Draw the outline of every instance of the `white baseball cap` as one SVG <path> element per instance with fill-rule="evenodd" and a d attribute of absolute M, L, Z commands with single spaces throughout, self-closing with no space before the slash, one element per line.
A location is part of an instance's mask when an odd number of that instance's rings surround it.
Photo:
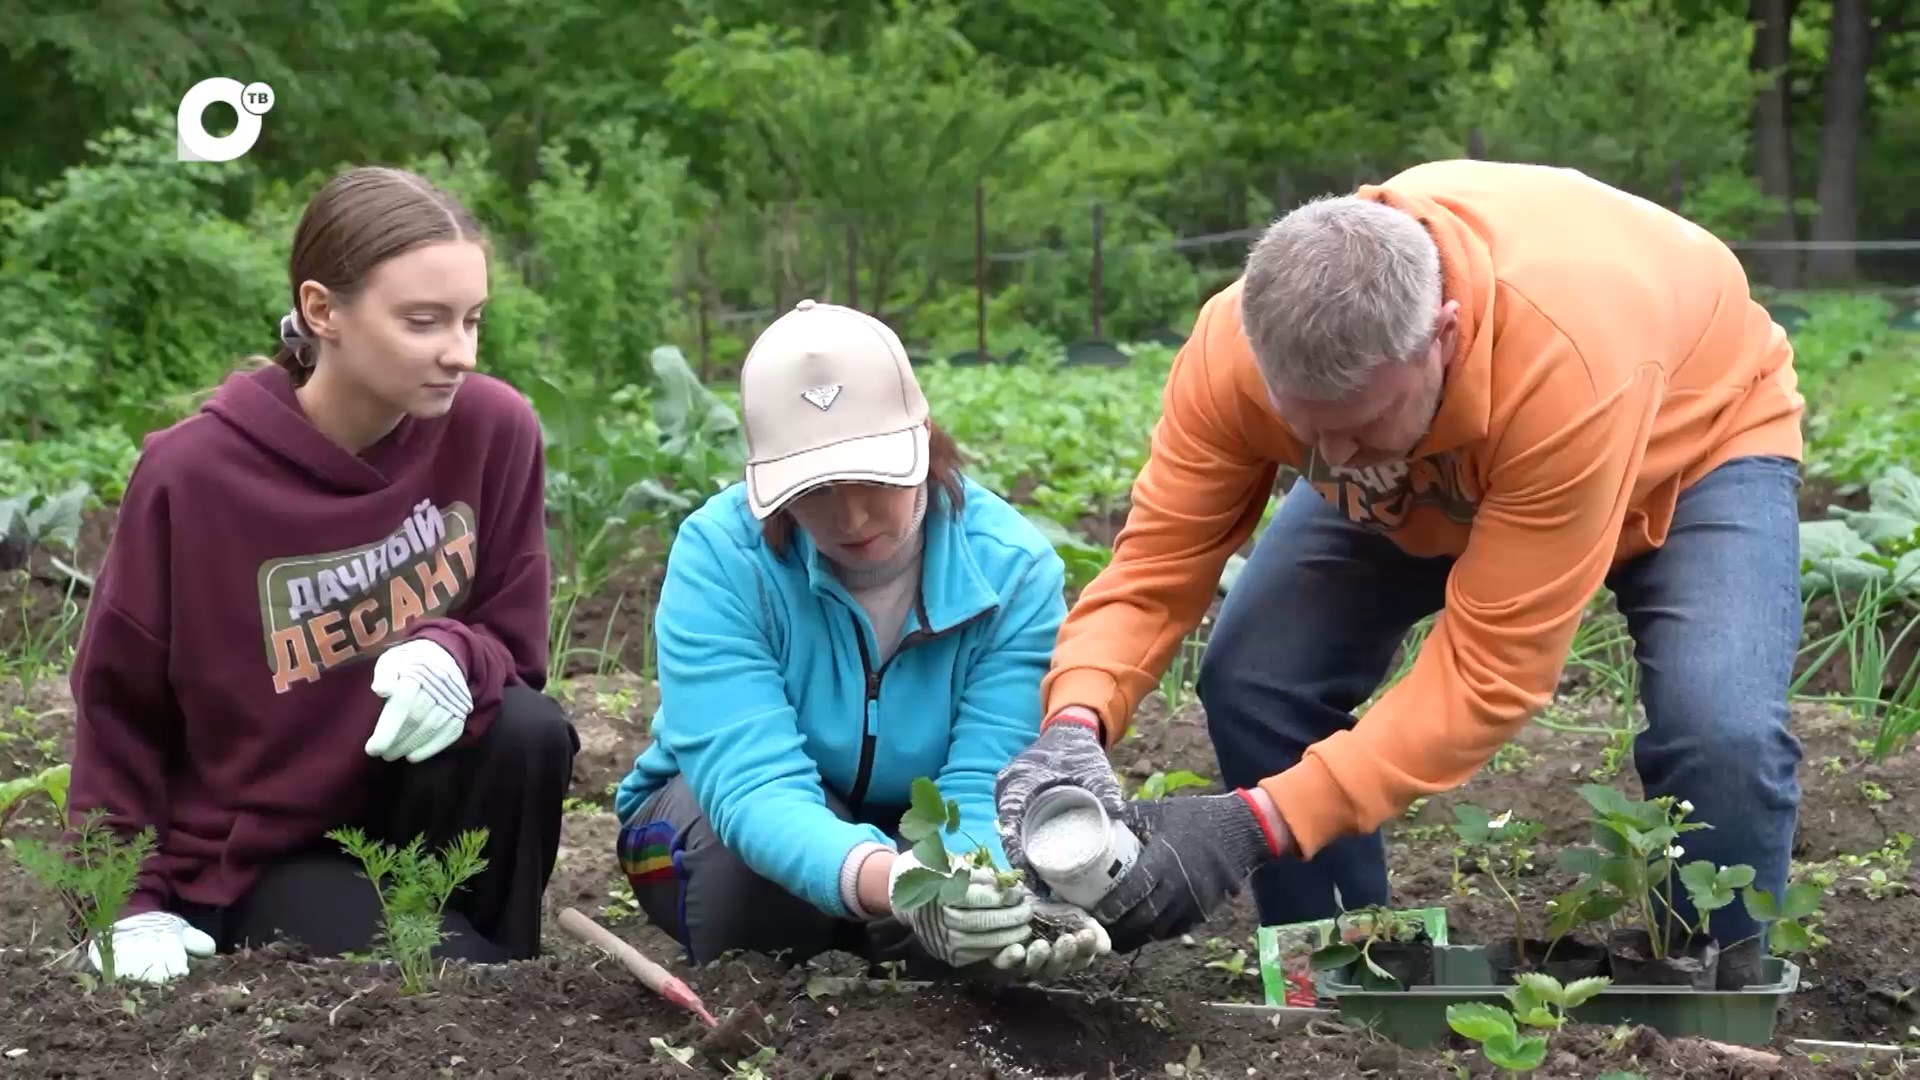
<path fill-rule="evenodd" d="M 914 487 L 926 479 L 929 461 L 928 407 L 900 339 L 883 322 L 854 309 L 807 299 L 774 322 L 756 340 L 741 368 L 740 392 L 748 455 L 746 481 L 749 506 L 758 521 L 766 519 L 794 498 L 826 483 L 855 482 Z"/>

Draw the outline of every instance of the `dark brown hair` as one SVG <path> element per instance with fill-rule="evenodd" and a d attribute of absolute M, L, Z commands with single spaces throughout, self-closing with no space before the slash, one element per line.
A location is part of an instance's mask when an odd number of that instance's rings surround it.
<path fill-rule="evenodd" d="M 958 512 L 964 505 L 964 494 L 961 477 L 965 459 L 956 442 L 936 424 L 929 421 L 929 456 L 927 478 L 930 499 L 939 492 L 946 493 L 952 512 Z M 782 509 L 763 522 L 763 537 L 776 558 L 784 558 L 789 547 L 794 523 L 788 510 Z"/>
<path fill-rule="evenodd" d="M 488 244 L 478 220 L 452 196 L 413 172 L 388 167 L 368 166 L 351 169 L 332 178 L 308 203 L 296 229 L 289 261 L 289 283 L 294 311 L 300 311 L 300 285 L 309 280 L 322 285 L 343 301 L 350 301 L 364 289 L 370 273 L 382 262 L 429 243 L 457 240 Z M 310 376 L 314 361 L 312 346 L 302 349 L 284 340 L 270 360 L 287 369 L 298 387 Z"/>

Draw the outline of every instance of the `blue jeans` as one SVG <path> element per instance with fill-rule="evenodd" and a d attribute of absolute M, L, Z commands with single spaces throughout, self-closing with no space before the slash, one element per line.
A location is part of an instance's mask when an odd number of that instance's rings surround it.
<path fill-rule="evenodd" d="M 1634 764 L 1649 796 L 1673 795 L 1695 804 L 1690 819 L 1714 826 L 1685 834 L 1686 858 L 1754 866 L 1757 886 L 1779 897 L 1784 889 L 1800 797 L 1797 770 L 1802 748 L 1789 729 L 1787 696 L 1801 634 L 1796 463 L 1786 458 L 1749 457 L 1727 462 L 1681 494 L 1665 546 L 1617 566 L 1607 580 L 1634 640 L 1649 728 L 1634 743 Z M 1247 787 L 1298 762 L 1307 746 L 1355 722 L 1351 713 L 1383 682 L 1398 644 L 1416 621 L 1441 609 L 1452 558 L 1413 558 L 1383 536 L 1352 524 L 1302 480 L 1288 493 L 1222 608 L 1200 667 L 1197 687 L 1225 783 Z M 1335 888 L 1345 909 L 1389 902 L 1384 841 L 1377 832 L 1337 839 L 1309 861 L 1287 858 L 1256 871 L 1251 884 L 1263 924 L 1276 925 L 1336 915 Z M 1753 935 L 1756 927 L 1738 900 L 1711 918 L 1713 936 L 1726 945 Z M 1565 792 L 1567 814 L 1587 812 L 1570 781 Z M 1690 904 L 1676 897 L 1684 919 L 1694 922 Z"/>

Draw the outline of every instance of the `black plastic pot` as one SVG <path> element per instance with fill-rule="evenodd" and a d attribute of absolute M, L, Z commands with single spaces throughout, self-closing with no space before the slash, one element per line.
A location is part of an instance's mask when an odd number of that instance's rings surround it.
<path fill-rule="evenodd" d="M 1681 946 L 1670 950 L 1667 958 L 1655 958 L 1650 935 L 1643 929 L 1615 929 L 1609 936 L 1609 957 L 1612 981 L 1616 985 L 1659 986 L 1684 986 L 1703 991 L 1711 991 L 1717 988 L 1719 947 L 1710 937 L 1696 935 Z"/>
<path fill-rule="evenodd" d="M 1541 971 L 1564 984 L 1583 978 L 1607 975 L 1609 967 L 1607 950 L 1596 941 L 1572 934 L 1555 942 L 1531 938 L 1525 939 L 1525 956 L 1517 956 L 1514 941 L 1506 938 L 1487 948 L 1488 962 L 1496 984 L 1505 985 L 1514 983 L 1518 974 L 1530 971 Z"/>
<path fill-rule="evenodd" d="M 1741 990 L 1766 981 L 1765 956 L 1761 938 L 1756 936 L 1737 943 L 1720 951 L 1717 960 L 1716 988 L 1725 991 Z"/>
<path fill-rule="evenodd" d="M 1377 966 L 1391 975 L 1404 987 L 1433 984 L 1433 943 L 1423 932 L 1412 942 L 1373 941 L 1367 948 L 1367 954 Z"/>

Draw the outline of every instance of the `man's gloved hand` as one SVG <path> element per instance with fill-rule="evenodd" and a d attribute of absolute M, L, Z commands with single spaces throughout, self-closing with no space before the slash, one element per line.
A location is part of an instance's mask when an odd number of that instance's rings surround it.
<path fill-rule="evenodd" d="M 1055 721 L 1046 726 L 1038 738 L 999 771 L 995 785 L 996 813 L 1003 846 L 1011 865 L 1026 872 L 1044 890 L 1024 858 L 1019 832 L 1028 805 L 1041 791 L 1063 784 L 1077 785 L 1096 795 L 1110 816 L 1119 816 L 1125 802 L 1121 787 L 1093 729 L 1075 721 Z"/>
<path fill-rule="evenodd" d="M 189 967 L 188 957 L 205 958 L 214 955 L 215 943 L 211 938 L 178 915 L 160 910 L 122 918 L 110 929 L 115 977 L 159 984 L 187 974 Z M 96 940 L 89 942 L 87 956 L 95 971 L 105 974 L 99 944 Z"/>
<path fill-rule="evenodd" d="M 1020 973 L 1033 982 L 1050 982 L 1080 972 L 1111 951 L 1111 939 L 1105 928 L 1082 908 L 1063 902 L 1035 899 L 1031 902 L 1033 935 L 1022 947 L 1018 945 L 995 959 L 995 967 Z"/>
<path fill-rule="evenodd" d="M 996 967 L 1007 967 L 1024 956 L 1023 943 L 1030 937 L 1031 899 L 1023 885 L 1000 886 L 992 869 L 977 868 L 971 872 L 971 883 L 963 899 L 955 904 L 938 899 L 909 911 L 891 910 L 895 918 L 909 927 L 929 954 L 952 967 L 963 967 L 982 961 L 992 961 Z M 888 889 L 891 906 L 899 876 L 922 865 L 909 850 L 894 857 L 889 873 Z M 954 869 L 964 865 L 962 857 L 949 855 Z"/>
<path fill-rule="evenodd" d="M 1207 919 L 1224 901 L 1238 892 L 1251 871 L 1276 857 L 1287 845 L 1284 835 L 1269 837 L 1247 792 L 1235 792 L 1219 795 L 1174 797 L 1160 800 L 1127 802 L 1120 817 L 1141 841 L 1142 849 L 1132 868 L 1094 909 L 1094 915 L 1107 927 L 1115 949 L 1126 953 L 1150 941 L 1175 937 Z"/>
<path fill-rule="evenodd" d="M 466 675 L 453 655 L 432 640 L 417 638 L 394 646 L 378 656 L 371 684 L 372 691 L 388 701 L 364 750 L 369 755 L 389 762 L 404 758 L 411 763 L 423 762 L 460 739 L 473 706 Z"/>

